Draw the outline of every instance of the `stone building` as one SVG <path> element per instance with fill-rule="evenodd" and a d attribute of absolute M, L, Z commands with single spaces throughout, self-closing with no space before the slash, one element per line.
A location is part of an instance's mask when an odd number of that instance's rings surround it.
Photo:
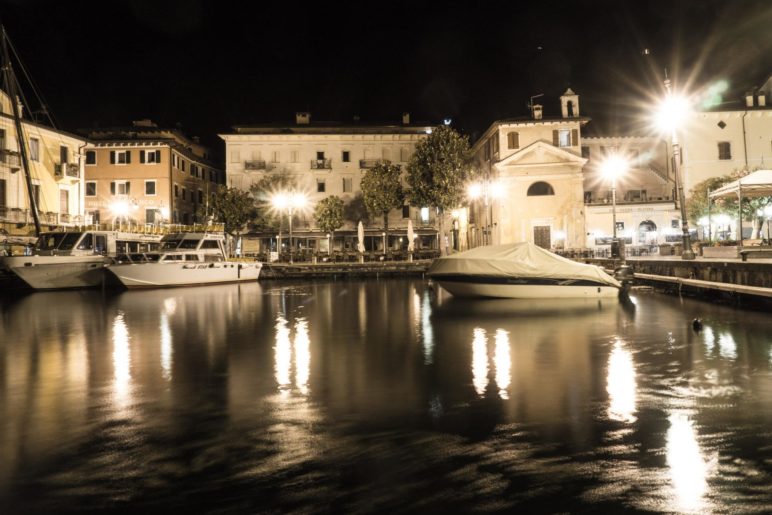
<path fill-rule="evenodd" d="M 84 150 L 86 179 L 84 192 L 87 217 L 94 223 L 160 224 L 164 223 L 191 224 L 206 220 L 208 201 L 219 186 L 225 183 L 224 173 L 210 159 L 209 150 L 195 138 L 191 139 L 178 130 L 161 128 L 150 120 L 140 120 L 127 127 L 88 130 L 89 142 Z"/>
<path fill-rule="evenodd" d="M 349 205 L 361 193 L 360 182 L 365 173 L 377 163 L 385 161 L 401 166 L 404 171 L 417 143 L 431 132 L 432 126 L 424 124 L 412 124 L 408 113 L 403 114 L 402 123 L 386 124 L 360 123 L 356 118 L 352 123 L 312 122 L 310 113 L 296 113 L 295 123 L 234 126 L 232 133 L 220 134 L 226 145 L 226 170 L 228 186 L 247 191 L 260 180 L 268 175 L 285 174 L 296 184 L 296 188 L 307 200 L 306 207 L 293 214 L 293 241 L 296 251 L 328 251 L 330 244 L 335 251 L 353 250 L 356 245 L 358 220 L 348 219 L 330 243 L 330 236 L 316 227 L 313 215 L 314 204 L 325 197 L 336 195 Z M 429 209 L 405 204 L 402 209 L 392 211 L 389 216 L 389 242 L 384 242 L 382 218 L 377 217 L 365 226 L 365 245 L 368 251 L 382 251 L 385 245 L 394 250 L 407 247 L 406 234 L 408 221 L 412 219 L 419 246 L 436 248 L 437 237 L 434 216 Z M 277 232 L 251 233 L 250 238 L 257 241 L 255 252 L 275 251 Z M 282 249 L 287 250 L 287 213 L 281 213 L 284 220 Z"/>

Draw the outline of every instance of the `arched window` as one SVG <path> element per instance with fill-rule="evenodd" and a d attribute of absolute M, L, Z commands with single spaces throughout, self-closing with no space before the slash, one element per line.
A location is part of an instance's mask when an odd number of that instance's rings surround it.
<path fill-rule="evenodd" d="M 555 195 L 553 187 L 549 184 L 541 181 L 533 183 L 528 189 L 527 194 L 529 196 L 542 196 Z"/>

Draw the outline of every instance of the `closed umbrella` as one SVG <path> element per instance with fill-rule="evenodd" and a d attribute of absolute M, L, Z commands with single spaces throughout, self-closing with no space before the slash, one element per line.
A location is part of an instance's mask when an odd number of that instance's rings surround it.
<path fill-rule="evenodd" d="M 363 253 L 365 252 L 364 239 L 364 230 L 363 223 L 360 221 L 358 224 L 357 234 L 358 240 L 357 248 L 358 252 Z"/>
<path fill-rule="evenodd" d="M 408 245 L 408 251 L 413 253 L 414 249 L 414 240 L 415 236 L 413 228 L 412 220 L 409 220 L 408 223 L 407 231 Z"/>

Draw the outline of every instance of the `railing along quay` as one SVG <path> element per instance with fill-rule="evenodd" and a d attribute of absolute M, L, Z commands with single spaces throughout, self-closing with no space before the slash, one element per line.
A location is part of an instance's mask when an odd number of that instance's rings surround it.
<path fill-rule="evenodd" d="M 303 263 L 297 264 L 277 263 L 265 263 L 260 274 L 260 280 L 269 279 L 328 279 L 347 278 L 423 276 L 433 260 L 417 260 L 415 261 L 396 261 L 353 263 Z"/>

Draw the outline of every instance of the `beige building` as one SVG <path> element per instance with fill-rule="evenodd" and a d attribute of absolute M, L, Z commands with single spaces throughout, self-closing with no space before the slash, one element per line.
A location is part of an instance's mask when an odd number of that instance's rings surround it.
<path fill-rule="evenodd" d="M 583 168 L 587 160 L 581 156 L 581 129 L 590 119 L 580 116 L 578 95 L 569 89 L 560 97 L 561 117 L 544 118 L 541 105 L 533 105 L 531 117 L 495 121 L 472 148 L 474 159 L 483 176 L 481 196 L 471 204 L 468 225 L 465 232 L 470 247 L 485 244 L 499 244 L 528 241 L 549 249 L 584 247 L 585 242 L 584 183 Z"/>
<path fill-rule="evenodd" d="M 204 221 L 207 215 L 207 207 L 210 197 L 224 181 L 224 173 L 210 161 L 209 150 L 194 139 L 189 138 L 176 129 L 160 128 L 150 120 L 141 120 L 128 127 L 90 130 L 88 134 L 89 142 L 84 150 L 85 176 L 84 192 L 87 218 L 94 223 L 113 224 L 121 223 L 138 224 L 190 224 Z"/>
<path fill-rule="evenodd" d="M 624 240 L 632 252 L 649 252 L 651 246 L 661 243 L 681 241 L 681 218 L 675 197 L 675 179 L 669 163 L 670 150 L 667 143 L 658 137 L 584 137 L 582 143 L 582 155 L 589 160 L 584 167 L 584 197 L 587 234 L 586 246 L 590 248 L 609 248 L 613 230 L 614 207 L 612 196 L 612 185 L 616 191 L 616 207 L 617 237 Z M 615 182 L 608 176 L 603 164 L 611 156 L 620 156 L 628 162 L 628 168 L 621 171 Z"/>
<path fill-rule="evenodd" d="M 29 171 L 42 229 L 49 230 L 57 227 L 78 225 L 84 222 L 84 178 L 81 154 L 86 139 L 24 119 L 22 125 L 29 164 Z M 5 234 L 30 235 L 34 233 L 34 225 L 26 179 L 22 166 L 17 134 L 11 101 L 7 94 L 0 90 L 0 226 Z"/>
<path fill-rule="evenodd" d="M 295 124 L 283 124 L 236 126 L 233 132 L 220 135 L 226 146 L 226 170 L 228 186 L 247 191 L 266 175 L 286 173 L 292 177 L 299 190 L 308 200 L 306 208 L 298 211 L 293 223 L 296 251 L 311 250 L 327 251 L 329 243 L 328 235 L 315 226 L 313 214 L 314 205 L 321 199 L 335 194 L 348 204 L 361 192 L 360 183 L 364 174 L 378 162 L 385 161 L 400 165 L 404 171 L 417 143 L 431 131 L 432 126 L 411 124 L 409 114 L 404 113 L 401 124 L 381 124 L 312 122 L 310 113 L 296 113 Z M 394 210 L 389 217 L 390 241 L 386 243 L 391 250 L 407 247 L 406 234 L 408 220 L 412 221 L 422 247 L 436 246 L 437 235 L 433 213 L 420 206 L 405 205 L 402 210 Z M 334 250 L 350 250 L 356 247 L 356 220 L 346 220 L 345 226 L 335 233 Z M 366 226 L 365 245 L 368 251 L 382 250 L 384 246 L 382 217 L 378 217 Z M 275 250 L 275 233 L 251 235 L 261 240 L 259 251 Z M 283 239 L 288 236 L 285 212 Z"/>

